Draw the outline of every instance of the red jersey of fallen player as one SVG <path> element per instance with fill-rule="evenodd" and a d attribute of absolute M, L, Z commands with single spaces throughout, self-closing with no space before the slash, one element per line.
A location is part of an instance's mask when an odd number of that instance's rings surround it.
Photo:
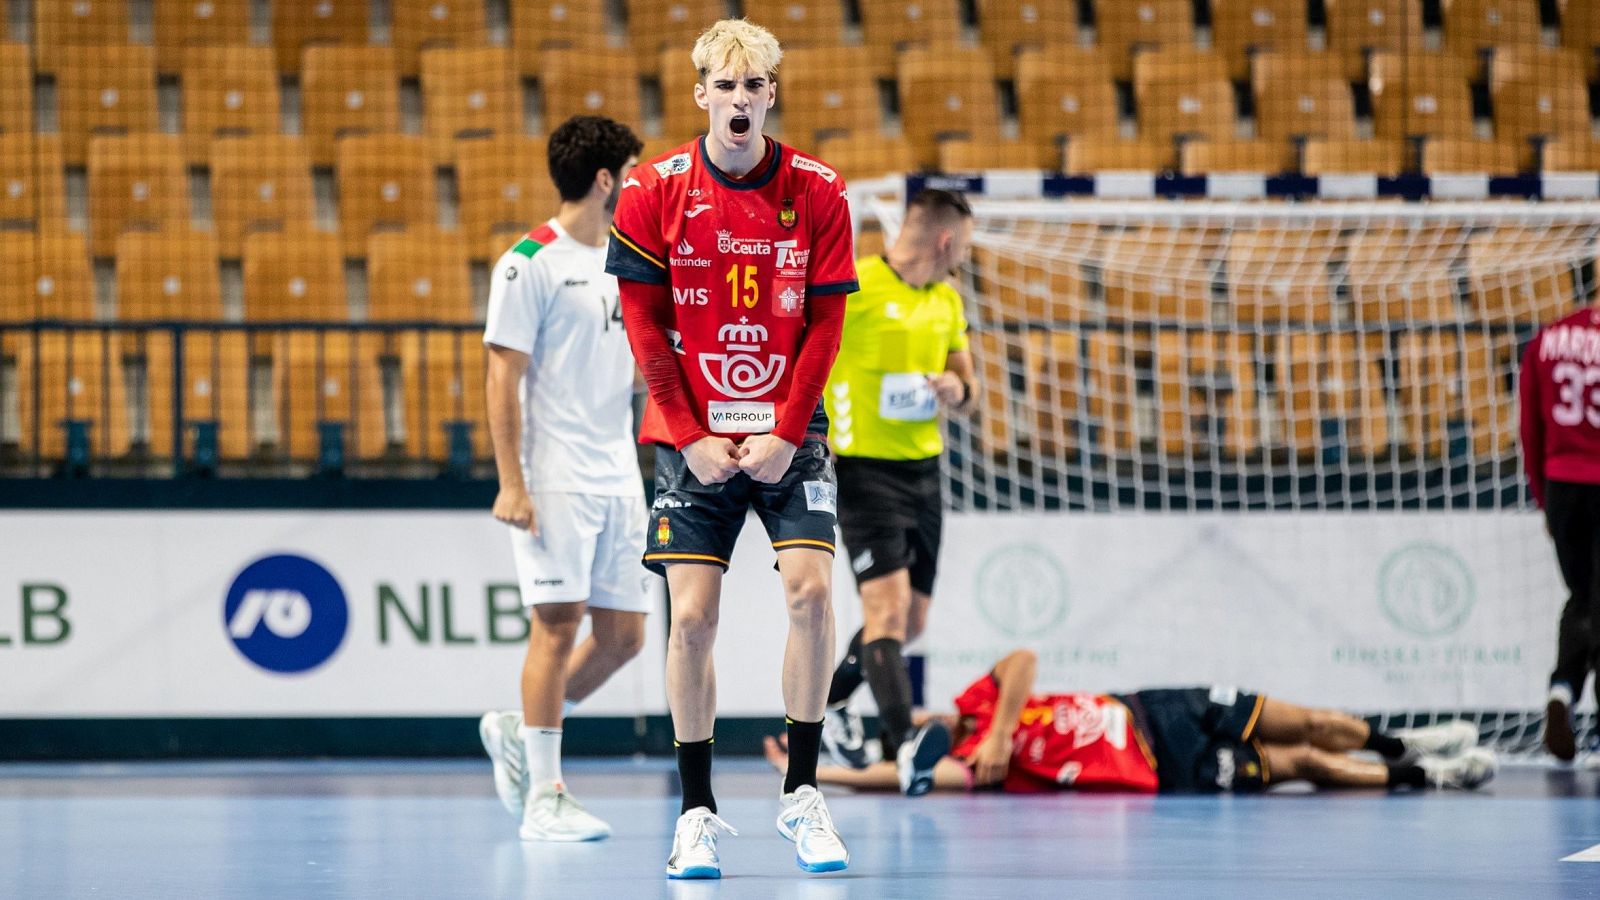
<path fill-rule="evenodd" d="M 1035 793 L 1066 789 L 1156 793 L 1158 784 L 1154 761 L 1126 706 L 1108 695 L 1074 693 L 1029 696 L 1011 736 L 1012 754 L 1003 789 L 1008 792 Z M 992 675 L 986 675 L 971 684 L 955 701 L 959 714 L 975 719 L 974 731 L 951 751 L 953 756 L 969 758 L 993 726 L 993 717 L 1000 689 Z"/>
<path fill-rule="evenodd" d="M 1534 500 L 1543 508 L 1546 480 L 1600 485 L 1600 310 L 1585 307 L 1542 329 L 1525 351 L 1520 371 L 1520 422 L 1524 462 Z"/>
<path fill-rule="evenodd" d="M 808 433 L 827 432 L 818 404 L 838 346 L 846 295 L 857 289 L 851 227 L 844 180 L 824 163 L 768 138 L 764 159 L 745 177 L 734 179 L 711 164 L 702 138 L 635 167 L 624 179 L 612 230 L 606 270 L 622 280 L 624 315 L 637 359 L 651 388 L 639 441 L 683 447 L 711 433 L 738 441 L 747 435 L 770 432 L 798 446 Z M 629 283 L 658 287 L 654 293 L 631 289 Z"/>

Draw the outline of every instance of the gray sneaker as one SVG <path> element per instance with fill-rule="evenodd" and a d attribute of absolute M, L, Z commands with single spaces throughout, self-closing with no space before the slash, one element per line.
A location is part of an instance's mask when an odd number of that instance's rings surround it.
<path fill-rule="evenodd" d="M 498 797 L 509 813 L 520 818 L 523 814 L 528 788 L 523 745 L 519 735 L 523 717 L 517 712 L 488 712 L 480 720 L 479 730 L 482 743 L 492 763 L 495 786 Z"/>

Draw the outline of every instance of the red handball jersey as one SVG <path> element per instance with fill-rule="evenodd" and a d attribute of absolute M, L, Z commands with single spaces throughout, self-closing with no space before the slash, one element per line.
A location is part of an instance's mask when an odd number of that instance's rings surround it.
<path fill-rule="evenodd" d="M 1546 480 L 1600 485 L 1600 310 L 1586 307 L 1541 330 L 1525 351 L 1520 374 L 1520 420 L 1524 462 L 1534 500 L 1543 508 Z"/>
<path fill-rule="evenodd" d="M 1002 789 L 1018 794 L 1069 790 L 1156 793 L 1158 786 L 1154 760 L 1134 724 L 1130 710 L 1114 698 L 1106 695 L 1076 693 L 1029 696 L 1012 736 L 1012 757 Z M 972 683 L 955 701 L 959 714 L 976 719 L 975 731 L 952 750 L 953 756 L 969 758 L 991 729 L 1000 686 L 990 674 Z"/>
<path fill-rule="evenodd" d="M 769 139 L 763 161 L 749 174 L 736 180 L 711 164 L 702 138 L 634 168 L 623 181 L 612 229 L 606 270 L 624 280 L 671 287 L 673 310 L 667 334 L 699 432 L 686 435 L 659 407 L 654 389 L 641 427 L 640 442 L 683 446 L 695 437 L 710 434 L 737 439 L 769 431 L 798 445 L 808 433 L 826 432 L 826 420 L 819 414 L 820 383 L 813 398 L 796 398 L 806 409 L 789 409 L 795 379 L 798 357 L 814 305 L 838 304 L 841 315 L 846 295 L 857 289 L 845 180 L 823 162 Z M 820 378 L 825 381 L 836 345 L 826 358 Z"/>

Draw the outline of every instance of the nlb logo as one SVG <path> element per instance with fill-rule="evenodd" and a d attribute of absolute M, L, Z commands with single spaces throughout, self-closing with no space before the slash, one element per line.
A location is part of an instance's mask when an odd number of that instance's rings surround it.
<path fill-rule="evenodd" d="M 226 598 L 223 617 L 225 630 L 239 652 L 254 664 L 269 671 L 288 674 L 310 671 L 330 659 L 341 645 L 347 631 L 349 615 L 345 594 L 329 570 L 307 558 L 291 555 L 273 555 L 252 562 L 233 581 Z"/>

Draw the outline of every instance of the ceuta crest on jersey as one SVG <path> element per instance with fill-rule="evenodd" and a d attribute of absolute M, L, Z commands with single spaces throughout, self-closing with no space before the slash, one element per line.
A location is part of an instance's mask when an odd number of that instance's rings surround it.
<path fill-rule="evenodd" d="M 786 229 L 793 229 L 797 224 L 798 220 L 798 216 L 797 212 L 794 208 L 794 200 L 791 198 L 784 198 L 783 202 L 783 208 L 778 212 L 777 219 L 779 224 Z"/>

